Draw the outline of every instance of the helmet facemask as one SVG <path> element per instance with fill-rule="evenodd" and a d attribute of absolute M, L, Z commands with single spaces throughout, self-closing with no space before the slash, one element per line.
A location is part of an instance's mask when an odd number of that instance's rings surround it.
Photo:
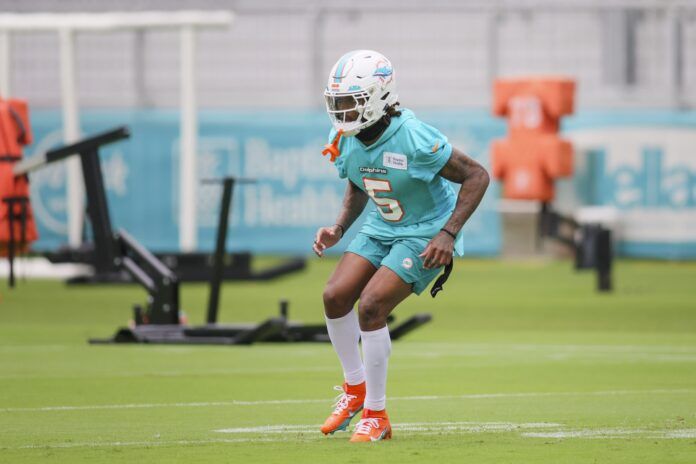
<path fill-rule="evenodd" d="M 357 134 L 361 130 L 373 124 L 382 116 L 383 112 L 375 111 L 374 104 L 371 99 L 375 92 L 374 86 L 366 90 L 348 93 L 334 93 L 329 91 L 325 91 L 326 109 L 333 124 L 338 129 L 342 129 L 345 136 L 349 136 Z"/>

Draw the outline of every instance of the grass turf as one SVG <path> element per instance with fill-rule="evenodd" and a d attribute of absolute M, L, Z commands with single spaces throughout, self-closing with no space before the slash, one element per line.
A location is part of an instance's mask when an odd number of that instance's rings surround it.
<path fill-rule="evenodd" d="M 455 273 L 438 298 L 411 297 L 397 309 L 397 318 L 421 311 L 433 312 L 434 322 L 394 344 L 389 376 L 389 412 L 395 427 L 392 441 L 365 445 L 348 444 L 349 433 L 323 437 L 316 429 L 330 411 L 333 386 L 342 380 L 337 361 L 330 345 L 258 345 L 249 347 L 149 346 L 88 346 L 87 337 L 108 336 L 128 319 L 132 303 L 143 302 L 145 294 L 135 286 L 68 287 L 53 281 L 20 282 L 17 289 L 0 293 L 0 462 L 303 462 L 428 462 L 555 463 L 578 462 L 646 463 L 650 462 L 693 463 L 696 459 L 696 263 L 617 262 L 614 294 L 595 294 L 593 273 L 574 274 L 568 262 L 504 262 L 467 260 L 457 262 Z M 289 298 L 291 319 L 321 322 L 321 290 L 336 261 L 311 260 L 308 270 L 270 283 L 232 283 L 223 288 L 221 316 L 222 321 L 255 321 L 276 314 L 278 299 Z M 181 303 L 193 323 L 202 322 L 207 293 L 204 285 L 185 285 Z"/>

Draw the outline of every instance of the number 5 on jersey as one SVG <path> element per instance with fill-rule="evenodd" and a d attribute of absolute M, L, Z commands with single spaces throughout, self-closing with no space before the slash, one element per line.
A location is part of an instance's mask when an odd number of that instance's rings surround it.
<path fill-rule="evenodd" d="M 397 222 L 403 217 L 404 213 L 399 201 L 393 198 L 383 197 L 377 197 L 377 193 L 384 192 L 392 192 L 390 181 L 378 179 L 363 178 L 363 183 L 368 194 L 376 204 L 378 207 L 377 209 L 384 219 L 391 222 Z"/>

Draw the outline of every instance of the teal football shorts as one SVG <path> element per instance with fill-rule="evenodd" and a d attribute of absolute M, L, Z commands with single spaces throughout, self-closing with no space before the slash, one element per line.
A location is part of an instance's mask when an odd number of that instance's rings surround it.
<path fill-rule="evenodd" d="M 411 237 L 382 239 L 358 233 L 348 246 L 346 252 L 354 253 L 366 259 L 378 269 L 382 266 L 386 266 L 394 272 L 407 284 L 412 284 L 413 292 L 419 295 L 438 274 L 442 271 L 443 267 L 428 269 L 423 268 L 423 260 L 419 256 L 428 244 L 429 239 Z"/>

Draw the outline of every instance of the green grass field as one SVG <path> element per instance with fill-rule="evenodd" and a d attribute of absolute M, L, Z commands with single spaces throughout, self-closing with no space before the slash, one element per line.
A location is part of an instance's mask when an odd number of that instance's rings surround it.
<path fill-rule="evenodd" d="M 108 336 L 130 317 L 130 305 L 145 299 L 138 287 L 68 287 L 53 281 L 21 281 L 17 290 L 0 293 L 0 462 L 122 462 L 407 463 L 411 462 L 530 463 L 696 463 L 696 264 L 618 261 L 615 274 L 616 291 L 608 296 L 595 293 L 593 273 L 575 274 L 568 262 L 505 263 L 498 261 L 458 261 L 453 277 L 438 298 L 411 297 L 397 310 L 397 317 L 427 310 L 435 315 L 432 323 L 393 345 L 388 387 L 388 407 L 394 428 L 393 441 L 355 446 L 346 433 L 324 438 L 317 429 L 331 409 L 335 386 L 341 382 L 340 368 L 330 345 L 305 344 L 234 347 L 87 345 L 86 338 Z M 270 283 L 237 283 L 224 286 L 221 315 L 223 321 L 255 321 L 277 313 L 277 300 L 288 297 L 292 319 L 308 322 L 322 321 L 321 290 L 336 261 L 311 259 L 308 271 Z M 207 290 L 202 284 L 183 287 L 182 304 L 193 323 L 202 323 Z"/>

